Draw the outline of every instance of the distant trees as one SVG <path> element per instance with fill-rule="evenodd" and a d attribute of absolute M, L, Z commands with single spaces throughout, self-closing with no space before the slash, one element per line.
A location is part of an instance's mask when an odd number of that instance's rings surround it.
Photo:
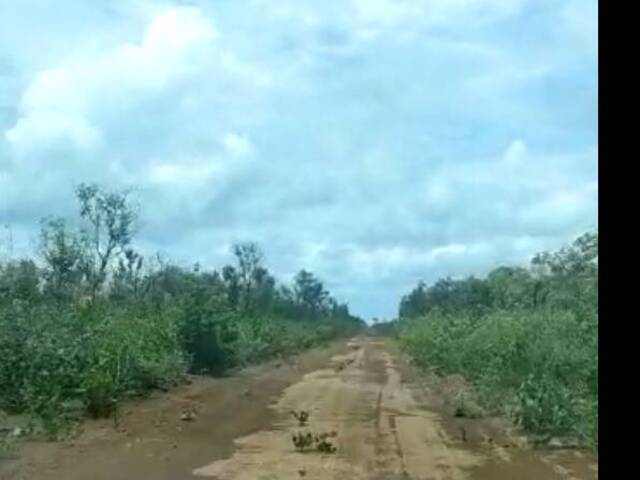
<path fill-rule="evenodd" d="M 478 312 L 482 311 L 490 306 L 491 300 L 489 286 L 483 281 L 474 277 L 470 277 L 464 280 L 454 280 L 447 278 L 436 281 L 430 288 L 423 282 L 419 282 L 418 286 L 400 300 L 399 314 L 401 318 L 413 317 L 425 314 L 435 309 L 445 312 L 450 312 L 460 310 L 472 310 Z"/>
<path fill-rule="evenodd" d="M 26 299 L 41 301 L 53 300 L 61 304 L 72 303 L 79 299 L 157 306 L 179 299 L 183 306 L 187 303 L 206 309 L 205 318 L 195 311 L 190 312 L 192 324 L 202 324 L 188 334 L 195 339 L 215 323 L 211 316 L 275 316 L 295 321 L 338 322 L 351 328 L 362 325 L 362 321 L 351 315 L 348 306 L 334 299 L 320 280 L 307 270 L 300 270 L 290 285 L 279 284 L 265 265 L 264 254 L 255 242 L 234 243 L 231 249 L 235 262 L 220 269 L 208 271 L 197 264 L 191 270 L 171 264 L 159 256 L 146 260 L 132 245 L 138 213 L 126 191 L 110 191 L 93 184 L 80 184 L 75 191 L 79 207 L 78 222 L 72 223 L 62 218 L 48 218 L 42 221 L 39 251 L 43 267 L 31 260 L 11 261 L 0 264 L 0 299 Z"/>
<path fill-rule="evenodd" d="M 324 318 L 340 319 L 346 321 L 352 321 L 356 318 L 350 315 L 348 305 L 339 303 L 326 289 L 321 281 L 312 273 L 303 269 L 296 274 L 291 285 L 278 284 L 273 276 L 263 264 L 264 255 L 255 243 L 241 243 L 231 246 L 237 264 L 224 266 L 221 271 L 221 278 L 226 290 L 228 304 L 236 311 L 251 314 L 261 312 L 280 316 L 294 320 L 316 320 Z"/>
<path fill-rule="evenodd" d="M 501 266 L 491 271 L 484 280 L 472 276 L 462 280 L 440 279 L 428 288 L 423 281 L 401 299 L 399 307 L 399 318 L 409 318 L 425 315 L 434 310 L 444 313 L 464 312 L 474 314 L 481 314 L 493 309 L 507 309 L 549 307 L 567 308 L 584 314 L 594 304 L 597 310 L 597 255 L 598 233 L 588 232 L 576 239 L 571 245 L 556 252 L 543 252 L 535 255 L 529 268 Z"/>
<path fill-rule="evenodd" d="M 399 317 L 406 318 L 414 317 L 422 314 L 427 311 L 425 293 L 426 285 L 423 281 L 419 281 L 417 286 L 408 294 L 402 297 L 400 301 L 399 312 Z"/>
<path fill-rule="evenodd" d="M 131 205 L 126 192 L 108 192 L 95 185 L 80 184 L 76 190 L 76 196 L 79 202 L 81 226 L 78 230 L 71 228 L 66 220 L 59 218 L 43 219 L 40 238 L 40 252 L 45 264 L 44 276 L 46 293 L 60 300 L 84 294 L 90 295 L 94 300 L 111 275 L 117 269 L 116 280 L 119 288 L 124 288 L 124 281 L 134 282 L 134 272 L 141 270 L 142 260 L 129 246 L 133 237 L 136 214 L 134 209 Z"/>
<path fill-rule="evenodd" d="M 330 303 L 330 297 L 328 292 L 324 289 L 324 285 L 311 273 L 303 269 L 295 276 L 294 283 L 294 291 L 296 300 L 305 314 L 311 317 L 315 317 L 328 310 Z"/>
<path fill-rule="evenodd" d="M 532 274 L 536 281 L 536 295 L 540 302 L 572 310 L 584 316 L 598 309 L 598 232 L 588 232 L 576 239 L 573 244 L 553 253 L 545 252 L 535 256 L 532 262 Z"/>
<path fill-rule="evenodd" d="M 313 273 L 303 269 L 297 273 L 290 284 L 280 284 L 266 266 L 263 252 L 255 242 L 243 242 L 232 245 L 233 264 L 223 266 L 219 271 L 203 269 L 198 263 L 191 269 L 172 265 L 159 256 L 145 259 L 132 245 L 138 213 L 127 191 L 111 191 L 94 184 L 81 184 L 74 190 L 79 206 L 79 218 L 73 223 L 66 219 L 53 217 L 42 220 L 39 250 L 42 268 L 31 260 L 0 262 L 0 299 L 24 298 L 36 301 L 55 301 L 62 305 L 88 299 L 141 305 L 160 306 L 177 299 L 206 309 L 205 318 L 191 310 L 193 324 L 212 325 L 212 316 L 274 316 L 295 321 L 331 322 L 352 328 L 364 325 L 361 320 L 351 315 L 347 304 L 338 302 Z M 195 338 L 210 327 L 196 327 L 188 335 Z"/>

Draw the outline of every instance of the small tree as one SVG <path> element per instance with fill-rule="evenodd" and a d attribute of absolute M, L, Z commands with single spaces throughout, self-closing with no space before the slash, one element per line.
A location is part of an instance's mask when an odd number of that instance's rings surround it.
<path fill-rule="evenodd" d="M 134 231 L 134 224 L 137 216 L 129 201 L 127 192 L 108 192 L 95 185 L 81 184 L 75 192 L 80 203 L 80 215 L 85 224 L 82 233 L 86 254 L 83 266 L 84 273 L 88 283 L 91 295 L 94 299 L 106 279 L 109 268 L 112 264 L 115 257 L 124 252 L 132 239 Z"/>
<path fill-rule="evenodd" d="M 18 299 L 25 301 L 34 301 L 40 296 L 39 285 L 39 276 L 40 272 L 36 264 L 31 259 L 22 259 L 20 260 L 12 260 L 5 264 L 0 264 L 0 302 L 8 300 Z"/>
<path fill-rule="evenodd" d="M 112 294 L 114 297 L 123 299 L 128 298 L 138 298 L 141 289 L 142 281 L 142 275 L 143 257 L 130 248 L 127 248 L 118 260 L 118 265 L 113 277 Z"/>
<path fill-rule="evenodd" d="M 241 307 L 245 310 L 250 310 L 252 306 L 253 294 L 257 284 L 261 277 L 260 269 L 264 270 L 261 266 L 263 259 L 263 255 L 256 243 L 241 243 L 233 245 L 232 250 L 237 260 L 237 279 L 240 292 L 240 296 L 239 300 Z"/>
<path fill-rule="evenodd" d="M 427 308 L 426 303 L 426 284 L 422 281 L 420 281 L 417 287 L 412 290 L 409 294 L 402 297 L 399 309 L 399 318 L 412 318 L 426 313 Z"/>
<path fill-rule="evenodd" d="M 294 290 L 297 302 L 302 307 L 306 314 L 312 317 L 316 317 L 325 310 L 328 306 L 329 295 L 321 281 L 316 278 L 312 273 L 302 269 L 296 276 L 294 280 Z"/>
<path fill-rule="evenodd" d="M 227 265 L 222 270 L 222 277 L 226 288 L 227 294 L 227 300 L 232 309 L 237 309 L 239 302 L 240 290 L 238 274 L 233 266 Z"/>
<path fill-rule="evenodd" d="M 79 292 L 82 282 L 82 267 L 85 262 L 83 247 L 77 233 L 69 228 L 63 219 L 44 219 L 41 226 L 40 249 L 42 257 L 45 263 L 44 276 L 45 283 L 44 287 L 45 293 L 59 300 L 68 299 Z"/>

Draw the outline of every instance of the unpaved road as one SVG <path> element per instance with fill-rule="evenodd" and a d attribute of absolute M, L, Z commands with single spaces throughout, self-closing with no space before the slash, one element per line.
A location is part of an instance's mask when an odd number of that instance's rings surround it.
<path fill-rule="evenodd" d="M 194 383 L 125 407 L 116 429 L 112 421 L 89 422 L 80 437 L 68 442 L 31 444 L 24 447 L 18 459 L 0 464 L 0 480 L 182 480 L 187 479 L 252 480 L 327 479 L 420 480 L 568 480 L 597 478 L 597 460 L 589 452 L 569 451 L 542 452 L 529 449 L 503 419 L 460 419 L 452 417 L 449 403 L 453 380 L 432 378 L 416 371 L 397 350 L 392 342 L 376 338 L 360 337 L 323 349 L 316 349 L 289 360 L 250 368 L 226 379 L 197 379 Z M 290 435 L 297 431 L 335 432 L 336 453 L 295 452 Z M 290 410 L 310 411 L 308 426 L 300 428 Z M 184 410 L 197 412 L 194 421 L 185 422 L 179 418 Z"/>

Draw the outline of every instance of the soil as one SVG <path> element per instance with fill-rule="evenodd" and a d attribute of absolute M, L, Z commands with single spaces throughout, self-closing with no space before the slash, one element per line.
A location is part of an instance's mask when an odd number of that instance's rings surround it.
<path fill-rule="evenodd" d="M 207 478 L 223 480 L 313 479 L 432 480 L 589 480 L 597 478 L 597 457 L 588 450 L 541 450 L 531 448 L 524 437 L 503 418 L 457 418 L 452 411 L 452 395 L 459 391 L 464 380 L 458 377 L 440 378 L 416 369 L 391 340 L 361 336 L 285 359 L 242 370 L 224 378 L 194 377 L 190 384 L 123 406 L 116 425 L 112 419 L 86 422 L 80 435 L 72 440 L 60 442 L 34 442 L 23 444 L 16 459 L 0 461 L 0 480 L 179 480 Z M 335 453 L 296 450 L 291 437 L 294 433 L 330 434 L 327 439 L 336 449 Z M 309 419 L 302 427 L 292 412 L 308 411 Z"/>

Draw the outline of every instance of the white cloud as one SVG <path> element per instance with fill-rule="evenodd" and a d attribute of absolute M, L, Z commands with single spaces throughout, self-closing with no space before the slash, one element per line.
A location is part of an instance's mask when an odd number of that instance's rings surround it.
<path fill-rule="evenodd" d="M 254 149 L 252 144 L 249 139 L 245 136 L 234 133 L 228 133 L 223 136 L 222 142 L 224 146 L 228 153 L 235 156 L 243 156 L 248 155 L 252 153 Z"/>
<path fill-rule="evenodd" d="M 326 26 L 338 26 L 348 33 L 350 41 L 357 43 L 373 41 L 383 36 L 389 42 L 410 40 L 420 33 L 435 28 L 442 28 L 454 30 L 471 25 L 488 24 L 517 14 L 528 0 L 349 0 L 345 1 L 331 0 L 320 3 L 308 0 L 283 0 L 276 2 L 265 0 L 254 0 L 252 3 L 266 13 L 267 17 L 273 20 L 289 23 L 308 31 L 317 31 Z"/>
<path fill-rule="evenodd" d="M 570 0 L 561 7 L 561 20 L 562 24 L 571 37 L 583 48 L 588 52 L 597 54 L 598 40 L 598 5 L 597 1 L 587 0 Z"/>
<path fill-rule="evenodd" d="M 44 111 L 35 111 L 26 117 L 20 119 L 15 126 L 5 133 L 6 140 L 15 147 L 18 154 L 25 155 L 34 147 L 34 143 L 52 145 L 58 142 L 68 140 L 79 150 L 89 152 L 94 151 L 102 145 L 103 141 L 100 129 L 81 116 L 65 114 L 64 112 Z"/>
<path fill-rule="evenodd" d="M 387 274 L 389 270 L 405 264 L 410 261 L 417 259 L 408 249 L 401 246 L 383 247 L 368 249 L 357 246 L 349 246 L 350 254 L 348 258 L 351 268 L 363 275 L 383 275 Z"/>
<path fill-rule="evenodd" d="M 193 187 L 197 185 L 203 185 L 210 181 L 212 176 L 218 169 L 215 164 L 209 163 L 163 163 L 153 164 L 150 166 L 148 175 L 151 183 L 168 185 L 177 184 L 183 187 Z"/>
<path fill-rule="evenodd" d="M 597 187 L 594 188 L 593 184 L 589 184 L 584 186 L 562 191 L 556 191 L 527 208 L 525 208 L 522 214 L 522 219 L 530 228 L 536 225 L 542 225 L 547 227 L 557 224 L 574 225 L 578 222 L 579 227 L 585 230 L 591 227 L 586 224 L 580 225 L 580 220 L 588 218 L 588 212 L 592 212 L 597 205 Z"/>
<path fill-rule="evenodd" d="M 217 32 L 211 21 L 205 18 L 194 8 L 183 7 L 169 9 L 156 17 L 146 31 L 141 48 L 165 54 L 170 54 L 175 51 L 181 54 L 184 50 L 201 43 L 207 43 L 214 40 L 217 36 Z"/>
<path fill-rule="evenodd" d="M 468 249 L 465 245 L 461 244 L 451 244 L 444 246 L 435 248 L 430 251 L 429 256 L 430 260 L 435 260 L 440 257 L 464 254 Z"/>
<path fill-rule="evenodd" d="M 524 162 L 525 158 L 524 158 L 527 152 L 526 145 L 522 140 L 516 138 L 509 146 L 505 152 L 503 160 L 506 166 L 512 168 L 516 168 Z"/>
<path fill-rule="evenodd" d="M 356 12 L 354 28 L 356 37 L 363 40 L 368 40 L 373 39 L 378 35 L 390 29 L 394 29 L 401 25 L 415 25 L 415 21 L 419 19 L 424 13 L 424 6 L 419 2 L 380 0 L 353 0 L 352 2 Z"/>
<path fill-rule="evenodd" d="M 24 92 L 20 105 L 20 117 L 15 125 L 4 134 L 8 142 L 20 150 L 25 144 L 44 147 L 52 141 L 67 138 L 73 145 L 85 149 L 98 144 L 100 139 L 100 129 L 97 124 L 101 110 L 108 110 L 132 102 L 139 102 L 144 98 L 167 89 L 168 85 L 199 68 L 201 58 L 211 46 L 216 37 L 214 25 L 195 9 L 182 7 L 165 10 L 152 20 L 140 43 L 126 44 L 95 57 L 74 59 L 60 66 L 42 71 L 33 79 Z"/>
<path fill-rule="evenodd" d="M 597 221 L 596 66 L 587 48 L 594 35 L 595 9 L 576 0 L 534 2 L 530 0 L 293 0 L 237 2 L 192 1 L 193 8 L 140 0 L 88 9 L 68 0 L 54 2 L 25 0 L 7 16 L 0 15 L 0 92 L 7 92 L 0 105 L 0 222 L 35 235 L 40 216 L 76 214 L 71 186 L 81 181 L 98 181 L 111 187 L 128 186 L 138 191 L 143 217 L 137 245 L 149 253 L 159 248 L 176 260 L 216 267 L 229 260 L 227 247 L 235 241 L 256 240 L 265 251 L 269 267 L 285 281 L 301 267 L 314 271 L 361 315 L 393 315 L 399 298 L 420 279 L 430 282 L 443 275 L 481 274 L 500 263 L 525 262 L 536 250 L 556 248 Z M 59 12 L 55 21 L 42 22 L 39 12 Z M 93 12 L 86 26 L 79 14 Z"/>
<path fill-rule="evenodd" d="M 352 0 L 360 21 L 365 25 L 375 25 L 387 27 L 405 27 L 409 25 L 419 25 L 423 27 L 438 26 L 452 26 L 473 19 L 477 21 L 495 20 L 516 14 L 525 2 L 524 0 Z"/>
<path fill-rule="evenodd" d="M 496 54 L 490 63 L 488 62 L 482 72 L 472 76 L 465 81 L 465 86 L 474 94 L 484 96 L 492 96 L 509 89 L 521 87 L 530 82 L 542 79 L 551 71 L 552 66 L 541 61 L 529 60 L 525 62 L 505 54 L 499 55 Z"/>
<path fill-rule="evenodd" d="M 440 177 L 429 177 L 427 185 L 426 192 L 428 200 L 436 204 L 444 203 L 452 198 L 454 194 L 451 189 L 449 183 L 446 178 Z"/>
<path fill-rule="evenodd" d="M 466 258 L 481 255 L 491 248 L 485 243 L 462 244 L 458 243 L 449 244 L 433 247 L 411 247 L 398 245 L 386 247 L 364 248 L 360 245 L 351 245 L 346 248 L 348 262 L 352 269 L 364 277 L 370 277 L 387 276 L 398 270 L 407 270 L 427 268 L 439 263 L 446 264 L 452 260 L 457 263 Z M 326 247 L 324 251 L 329 254 Z M 317 263 L 322 268 L 321 262 Z"/>

